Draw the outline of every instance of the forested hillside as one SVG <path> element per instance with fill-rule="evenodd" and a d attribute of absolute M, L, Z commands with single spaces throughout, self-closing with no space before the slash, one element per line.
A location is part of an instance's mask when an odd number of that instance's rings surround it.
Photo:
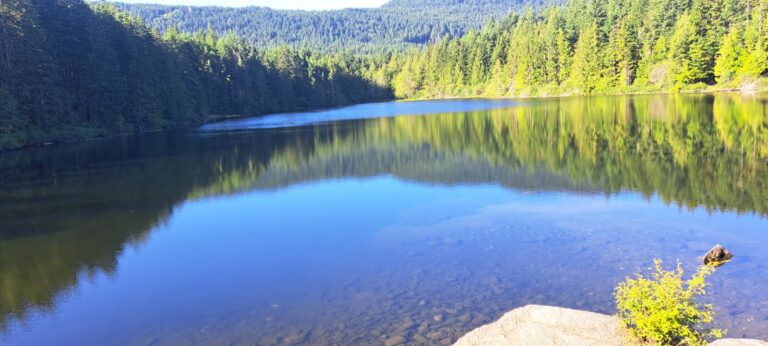
<path fill-rule="evenodd" d="M 218 37 L 213 32 L 182 34 L 170 29 L 161 35 L 133 17 L 118 11 L 111 5 L 97 4 L 93 9 L 80 0 L 2 0 L 0 6 L 0 149 L 13 148 L 30 144 L 161 129 L 202 123 L 211 115 L 252 114 L 339 105 L 391 98 L 389 91 L 362 77 L 370 64 L 352 57 L 311 54 L 283 48 L 257 50 L 232 35 Z"/>
<path fill-rule="evenodd" d="M 512 96 L 613 93 L 648 91 L 700 90 L 710 86 L 759 88 L 768 67 L 768 0 L 570 0 L 567 6 L 526 12 L 486 26 L 482 31 L 431 45 L 425 49 L 397 55 L 380 71 L 393 86 L 398 97 L 489 96 Z"/>
<path fill-rule="evenodd" d="M 515 96 L 616 93 L 738 87 L 765 88 L 768 65 L 768 0 L 572 0 L 566 5 L 526 11 L 489 23 L 480 31 L 471 30 L 462 37 L 440 39 L 421 48 L 361 55 L 320 53 L 283 47 L 258 48 L 232 33 L 220 36 L 205 23 L 205 29 L 185 34 L 171 26 L 160 32 L 109 4 L 87 5 L 80 0 L 1 0 L 0 13 L 0 149 L 42 143 L 199 124 L 217 115 L 245 115 L 348 104 L 393 98 L 425 98 L 465 96 Z M 464 13 L 467 18 L 478 16 L 486 6 L 502 5 L 502 0 L 423 0 L 412 2 L 396 0 L 375 11 L 394 11 L 400 19 L 424 23 L 420 18 L 445 18 L 452 13 Z M 276 11 L 297 28 L 310 31 L 318 26 L 296 22 L 290 13 L 307 16 L 309 22 L 319 25 L 314 16 L 346 18 L 345 13 L 368 13 L 368 9 L 324 12 Z M 362 31 L 329 24 L 339 30 L 308 35 L 307 47 L 315 36 L 330 44 L 351 47 L 340 43 L 361 32 L 376 33 L 362 21 Z M 393 26 L 390 32 L 396 41 L 408 32 L 408 26 Z M 233 18 L 247 22 L 249 17 L 233 16 L 239 9 L 214 9 L 225 12 L 232 11 Z M 243 11 L 272 11 L 252 7 Z M 204 14 L 210 8 L 191 8 Z M 412 41 L 422 43 L 431 40 L 423 37 Z"/>
<path fill-rule="evenodd" d="M 266 47 L 285 44 L 329 52 L 348 50 L 371 53 L 415 47 L 438 40 L 447 35 L 459 37 L 471 29 L 478 29 L 491 18 L 501 19 L 511 12 L 522 10 L 525 6 L 542 7 L 546 4 L 563 3 L 563 0 L 395 0 L 380 8 L 368 9 L 350 9 L 330 11 L 312 11 L 278 10 L 261 7 L 233 8 L 148 5 L 115 3 L 120 8 L 142 18 L 161 31 L 173 28 L 190 33 L 211 28 L 218 32 L 232 32 L 258 47 Z"/>

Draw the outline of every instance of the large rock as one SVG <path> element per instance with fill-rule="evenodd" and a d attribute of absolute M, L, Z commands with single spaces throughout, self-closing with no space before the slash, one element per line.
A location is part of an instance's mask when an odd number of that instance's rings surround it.
<path fill-rule="evenodd" d="M 595 313 L 554 307 L 530 305 L 512 311 L 506 314 L 498 321 L 474 330 L 457 341 L 456 346 L 468 346 L 483 345 L 494 346 L 515 345 L 524 346 L 569 345 L 575 346 L 584 345 L 630 345 L 628 333 L 622 328 L 618 319 L 614 317 Z"/>
<path fill-rule="evenodd" d="M 456 342 L 454 346 L 556 346 L 564 345 L 573 346 L 592 346 L 633 345 L 629 334 L 621 325 L 617 318 L 610 316 L 589 312 L 553 307 L 530 305 L 512 311 L 504 315 L 500 320 L 476 329 L 467 334 Z M 768 342 L 744 339 L 723 339 L 710 344 L 710 346 L 768 346 Z"/>
<path fill-rule="evenodd" d="M 768 342 L 764 341 L 757 340 L 751 339 L 721 339 L 723 340 L 718 340 L 710 344 L 709 346 L 768 346 Z"/>

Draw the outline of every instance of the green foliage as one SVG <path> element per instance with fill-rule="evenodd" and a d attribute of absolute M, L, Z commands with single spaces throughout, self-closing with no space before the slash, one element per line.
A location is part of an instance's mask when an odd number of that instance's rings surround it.
<path fill-rule="evenodd" d="M 409 80 L 409 74 L 416 70 L 425 77 L 422 83 L 404 88 L 399 83 L 392 86 L 399 97 L 422 98 L 452 96 L 478 96 L 477 91 L 486 96 L 520 96 L 580 93 L 599 94 L 647 91 L 701 90 L 720 83 L 726 85 L 734 80 L 751 82 L 764 76 L 768 70 L 768 0 L 694 0 L 688 1 L 666 0 L 643 1 L 623 0 L 606 1 L 594 0 L 571 0 L 564 6 L 556 6 L 536 11 L 532 9 L 488 25 L 480 32 L 470 32 L 462 38 L 444 39 L 423 49 L 394 54 L 394 63 L 378 66 L 388 75 L 398 76 L 402 80 Z M 409 69 L 403 69 L 404 61 L 409 61 Z"/>
<path fill-rule="evenodd" d="M 202 123 L 211 116 L 255 114 L 342 105 L 391 98 L 388 86 L 373 82 L 372 60 L 340 54 L 328 55 L 286 48 L 256 49 L 232 34 L 220 36 L 212 30 L 190 34 L 170 30 L 161 35 L 136 18 L 108 4 L 100 3 L 90 7 L 80 0 L 31 1 L 27 0 L 2 0 L 0 7 L 0 150 L 44 142 L 69 140 L 92 136 L 157 130 Z"/>
<path fill-rule="evenodd" d="M 589 94 L 593 92 L 597 86 L 597 74 L 600 68 L 598 65 L 599 60 L 594 58 L 599 52 L 598 48 L 597 29 L 597 25 L 593 25 L 581 32 L 575 50 L 571 74 L 572 82 L 578 89 L 582 93 Z"/>
<path fill-rule="evenodd" d="M 4 90 L 0 90 L 0 149 L 26 144 L 71 139 L 72 135 L 127 133 L 198 124 L 213 116 L 238 114 L 244 115 L 332 106 L 393 98 L 406 98 L 596 94 L 649 91 L 706 89 L 716 83 L 749 85 L 767 74 L 768 64 L 768 0 L 653 0 L 572 0 L 565 6 L 542 7 L 559 2 L 537 1 L 533 7 L 499 21 L 490 19 L 481 31 L 477 20 L 519 8 L 522 1 L 480 0 L 465 1 L 451 0 L 395 1 L 379 9 L 334 11 L 275 11 L 261 8 L 234 9 L 120 5 L 151 20 L 157 31 L 114 5 L 99 3 L 89 7 L 80 0 L 3 0 L 0 4 L 0 70 Z M 266 40 L 236 36 L 240 31 L 220 25 L 242 25 L 248 11 L 268 13 L 260 23 L 271 29 L 257 32 L 275 38 Z M 280 42 L 299 46 L 378 53 L 363 56 L 345 53 L 325 54 L 273 44 Z M 415 20 L 428 29 L 415 34 L 403 21 Z M 293 42 L 281 37 L 281 32 L 293 34 Z M 201 22 L 207 12 L 216 20 Z M 291 31 L 298 26 L 313 33 Z M 445 17 L 461 24 L 446 24 Z M 269 47 L 254 48 L 249 42 Z"/>
<path fill-rule="evenodd" d="M 726 83 L 732 80 L 736 77 L 736 73 L 740 65 L 743 54 L 744 47 L 743 46 L 742 31 L 734 28 L 726 35 L 722 42 L 718 55 L 714 69 L 715 74 L 719 83 Z"/>
<path fill-rule="evenodd" d="M 10 95 L 5 87 L 0 87 L 0 147 L 12 147 L 20 145 L 20 139 L 10 134 L 20 131 L 24 124 L 18 116 L 18 106 L 16 100 Z"/>
<path fill-rule="evenodd" d="M 0 133 L 17 131 L 21 126 L 21 119 L 18 118 L 18 106 L 16 101 L 12 95 L 10 95 L 6 87 L 0 87 Z"/>
<path fill-rule="evenodd" d="M 460 37 L 470 31 L 479 29 L 491 18 L 500 19 L 530 3 L 539 6 L 563 3 L 563 0 L 530 1 L 526 0 L 425 0 L 416 1 L 394 0 L 379 8 L 319 11 L 278 10 L 262 7 L 233 8 L 172 6 L 137 4 L 116 4 L 119 8 L 145 19 L 151 26 L 163 32 L 175 28 L 188 33 L 207 30 L 210 25 L 216 32 L 231 32 L 246 39 L 250 44 L 261 48 L 288 45 L 332 53 L 343 51 L 373 53 L 395 50 L 402 51 L 436 41 L 445 36 Z"/>
<path fill-rule="evenodd" d="M 646 343 L 662 345 L 706 345 L 706 338 L 719 338 L 724 336 L 725 332 L 717 329 L 710 329 L 705 326 L 714 320 L 713 306 L 699 303 L 697 298 L 706 294 L 706 278 L 716 271 L 712 266 L 701 266 L 689 280 L 683 280 L 684 272 L 679 262 L 676 270 L 668 271 L 662 269 L 662 260 L 655 260 L 655 271 L 650 279 L 639 275 L 634 279 L 628 278 L 616 288 L 615 292 L 619 318 L 635 337 Z"/>

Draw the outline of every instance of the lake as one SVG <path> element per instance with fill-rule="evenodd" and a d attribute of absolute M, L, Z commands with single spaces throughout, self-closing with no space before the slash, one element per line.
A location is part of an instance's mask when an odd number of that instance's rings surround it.
<path fill-rule="evenodd" d="M 213 345 L 378 344 L 400 335 L 411 345 L 448 344 L 474 328 L 499 318 L 505 311 L 532 303 L 614 313 L 613 289 L 624 277 L 647 271 L 654 258 L 662 258 L 669 269 L 678 259 L 689 272 L 699 264 L 699 257 L 715 244 L 723 244 L 737 256 L 714 274 L 708 300 L 716 306 L 717 325 L 729 330 L 729 337 L 768 338 L 768 95 L 719 94 L 507 100 L 461 100 L 372 104 L 318 112 L 237 119 L 193 129 L 114 138 L 0 154 L 0 345 Z"/>

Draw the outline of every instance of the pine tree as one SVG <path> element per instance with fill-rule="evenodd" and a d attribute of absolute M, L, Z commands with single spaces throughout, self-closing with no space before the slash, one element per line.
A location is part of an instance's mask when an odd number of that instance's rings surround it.
<path fill-rule="evenodd" d="M 702 72 L 697 69 L 700 66 L 694 60 L 700 58 L 703 53 L 700 48 L 700 44 L 696 41 L 696 30 L 692 22 L 688 13 L 684 13 L 677 21 L 672 35 L 669 42 L 670 49 L 668 53 L 668 58 L 674 70 L 674 79 L 680 84 L 688 83 L 695 80 Z M 691 49 L 695 44 L 699 47 L 698 54 L 693 57 Z"/>
<path fill-rule="evenodd" d="M 570 44 L 566 39 L 564 31 L 561 29 L 558 31 L 556 47 L 557 47 L 557 61 L 556 82 L 560 84 L 567 80 L 569 76 L 568 71 L 569 66 L 570 68 L 572 52 Z"/>
<path fill-rule="evenodd" d="M 717 79 L 718 83 L 725 83 L 731 81 L 736 77 L 736 73 L 741 67 L 743 51 L 742 30 L 735 26 L 724 38 L 719 50 L 714 68 L 714 73 Z"/>
<path fill-rule="evenodd" d="M 474 86 L 480 85 L 481 83 L 485 82 L 486 70 L 485 55 L 484 55 L 482 47 L 476 47 L 472 56 L 471 76 L 470 81 L 471 85 Z"/>
<path fill-rule="evenodd" d="M 599 64 L 596 58 L 599 52 L 597 33 L 597 24 L 594 24 L 582 31 L 579 37 L 574 54 L 571 74 L 572 83 L 582 94 L 591 94 L 597 86 L 598 73 L 599 69 Z"/>

